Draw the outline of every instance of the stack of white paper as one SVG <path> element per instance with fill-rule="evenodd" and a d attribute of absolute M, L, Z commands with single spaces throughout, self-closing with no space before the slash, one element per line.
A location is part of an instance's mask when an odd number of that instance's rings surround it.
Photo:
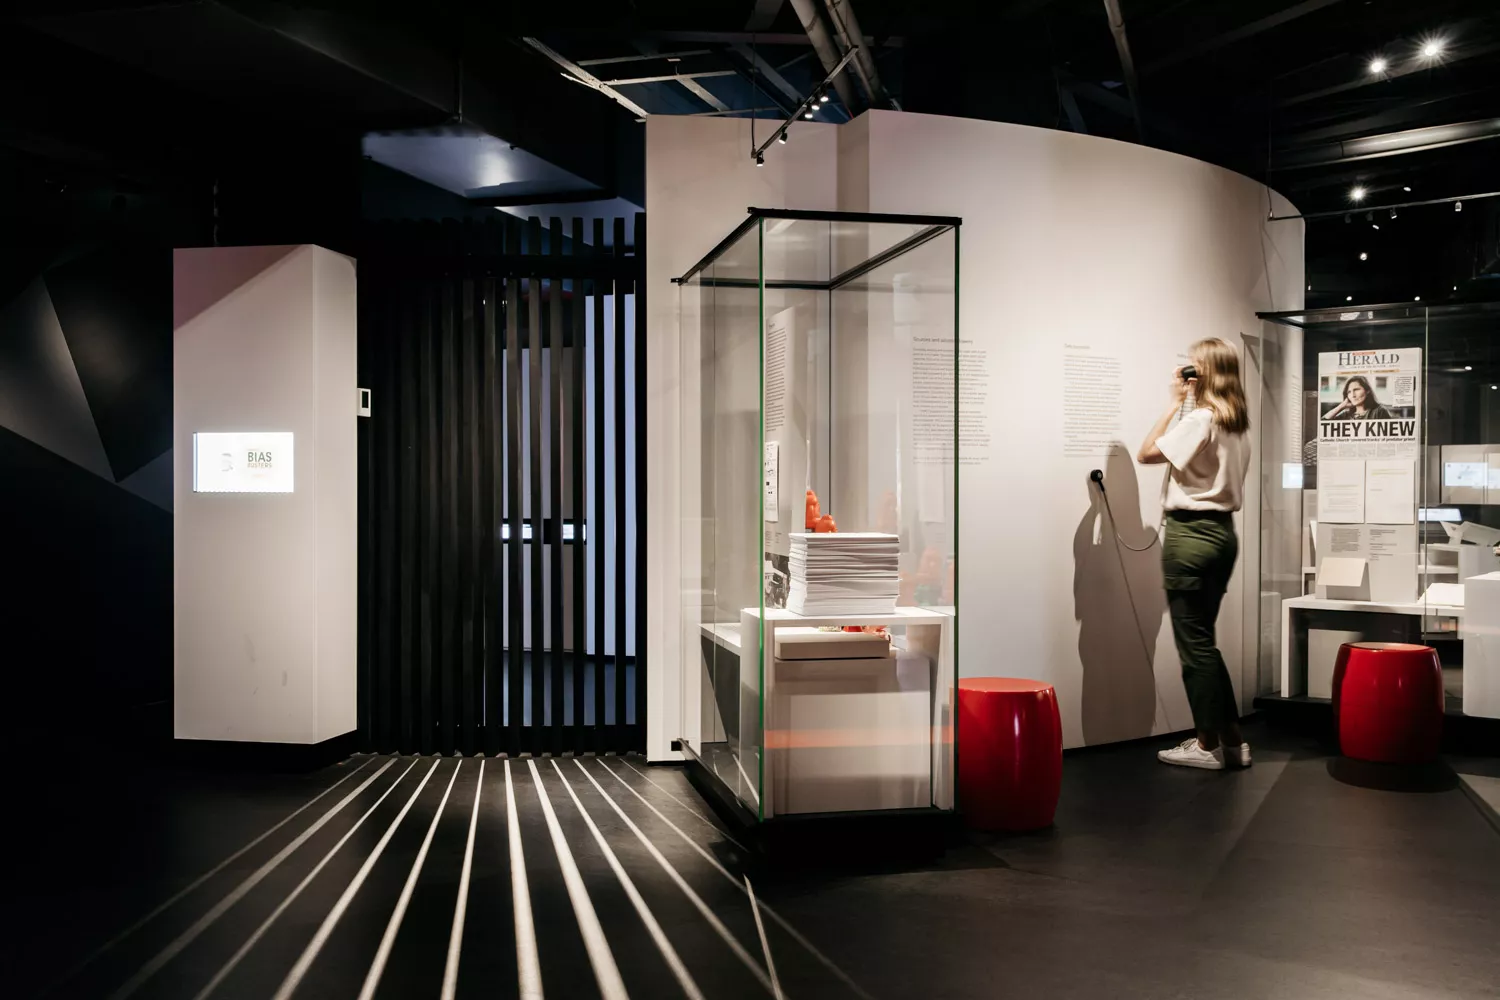
<path fill-rule="evenodd" d="M 809 616 L 890 614 L 894 612 L 899 588 L 898 574 L 899 538 L 894 534 L 852 533 L 792 533 L 789 563 L 790 581 L 787 608 L 794 613 Z"/>

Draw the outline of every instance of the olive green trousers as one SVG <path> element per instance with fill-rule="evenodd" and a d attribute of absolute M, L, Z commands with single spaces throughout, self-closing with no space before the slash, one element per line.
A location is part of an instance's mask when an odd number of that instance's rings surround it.
<path fill-rule="evenodd" d="M 1162 548 L 1163 575 L 1175 641 L 1181 663 L 1183 680 L 1197 730 L 1219 734 L 1239 719 L 1236 698 L 1223 657 L 1216 646 L 1216 620 L 1238 554 L 1238 542 L 1230 513 L 1213 511 L 1168 511 Z"/>

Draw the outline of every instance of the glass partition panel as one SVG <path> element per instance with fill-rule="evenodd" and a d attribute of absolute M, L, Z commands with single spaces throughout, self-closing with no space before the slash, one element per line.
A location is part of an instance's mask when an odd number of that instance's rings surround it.
<path fill-rule="evenodd" d="M 1314 701 L 1330 701 L 1337 647 L 1348 640 L 1421 642 L 1439 651 L 1450 708 L 1457 708 L 1463 693 L 1463 634 L 1468 580 L 1500 570 L 1494 550 L 1500 539 L 1500 354 L 1490 341 L 1500 311 L 1484 305 L 1411 304 L 1270 314 L 1259 341 L 1251 345 L 1250 369 L 1258 384 L 1261 489 L 1258 693 Z"/>

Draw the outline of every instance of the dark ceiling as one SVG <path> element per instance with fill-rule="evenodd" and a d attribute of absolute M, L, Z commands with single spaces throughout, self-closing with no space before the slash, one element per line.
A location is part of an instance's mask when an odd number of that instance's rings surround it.
<path fill-rule="evenodd" d="M 326 135 L 463 126 L 487 132 L 559 166 L 590 196 L 640 198 L 642 114 L 735 114 L 782 118 L 813 93 L 850 38 L 864 40 L 817 116 L 839 122 L 871 105 L 1016 122 L 1145 143 L 1224 165 L 1272 184 L 1313 218 L 1308 239 L 1312 304 L 1483 295 L 1500 247 L 1500 199 L 1474 199 L 1500 186 L 1500 5 L 1493 0 L 928 0 L 655 0 L 533 3 L 369 0 L 140 2 L 52 0 L 21 5 L 22 23 L 0 45 L 11 59 L 0 148 L 86 158 L 112 134 L 111 156 L 147 165 L 210 136 L 221 146 L 275 136 L 288 127 Z M 39 48 L 53 53 L 45 65 L 88 66 L 88 81 L 38 76 Z"/>

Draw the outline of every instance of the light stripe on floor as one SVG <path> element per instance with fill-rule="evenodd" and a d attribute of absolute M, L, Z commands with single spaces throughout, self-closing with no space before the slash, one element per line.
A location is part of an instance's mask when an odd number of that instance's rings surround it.
<path fill-rule="evenodd" d="M 439 760 L 434 760 L 431 766 L 375 846 L 373 850 L 332 908 L 276 992 L 274 1000 L 288 1000 L 299 985 L 324 945 L 411 808 L 438 766 Z"/>
<path fill-rule="evenodd" d="M 509 865 L 512 889 L 519 992 L 520 1000 L 543 1000 L 543 994 L 540 964 L 521 835 L 511 773 L 511 764 L 508 759 L 504 762 L 509 850 Z M 370 1000 L 362 995 L 358 1000 Z"/>
<path fill-rule="evenodd" d="M 262 922 L 195 996 L 194 1000 L 205 1000 L 237 966 L 323 869 L 354 835 L 368 818 L 396 788 L 417 762 L 414 758 L 411 763 L 343 835 Z"/>
<path fill-rule="evenodd" d="M 743 875 L 744 887 L 749 900 L 756 928 L 762 948 L 766 966 L 773 990 L 775 1000 L 784 1000 L 784 994 L 781 988 L 770 947 L 757 901 L 748 875 Z"/>
<path fill-rule="evenodd" d="M 747 848 L 720 825 L 687 802 L 675 795 L 670 790 L 654 781 L 650 776 L 636 767 L 628 761 L 622 760 L 625 766 L 636 772 L 640 777 L 666 795 L 741 850 L 749 853 Z"/>
<path fill-rule="evenodd" d="M 874 1000 L 867 991 L 863 990 L 853 979 L 783 918 L 764 902 L 759 902 L 758 907 L 847 987 L 863 1000 Z M 603 768 L 654 813 L 688 845 L 732 884 L 743 893 L 744 887 L 715 857 L 690 837 L 624 779 L 611 768 Z"/>
<path fill-rule="evenodd" d="M 628 994 L 579 870 L 554 811 L 534 759 L 529 759 L 528 763 L 574 913 L 603 1000 L 628 1000 Z"/>
<path fill-rule="evenodd" d="M 479 775 L 477 781 L 457 895 L 440 995 L 440 1000 L 454 1000 L 455 995 L 467 905 L 467 900 L 471 878 L 475 836 L 486 760 L 481 759 Z"/>
<path fill-rule="evenodd" d="M 566 790 L 628 898 L 685 994 L 691 1000 L 704 1000 L 703 994 L 665 934 L 632 880 L 625 871 L 618 858 L 585 808 L 554 757 L 552 763 Z"/>
<path fill-rule="evenodd" d="M 404 917 L 453 786 L 463 762 L 459 760 L 430 823 L 411 870 L 390 918 L 360 992 L 357 1000 L 371 1000 L 377 988 Z"/>
<path fill-rule="evenodd" d="M 244 896 L 373 782 L 396 762 L 390 760 L 368 777 L 291 842 L 233 889 L 206 913 L 180 934 L 115 991 L 108 1000 L 122 1000 L 130 996 Z"/>
<path fill-rule="evenodd" d="M 335 782 L 210 869 L 202 874 L 93 951 L 68 971 L 38 993 L 37 998 L 44 996 L 65 983 L 99 957 L 209 880 L 351 778 L 371 762 L 368 758 Z"/>
<path fill-rule="evenodd" d="M 690 901 L 709 925 L 768 992 L 774 992 L 771 979 L 722 921 L 645 834 L 630 818 L 596 780 L 582 761 L 574 759 L 577 766 L 603 797 L 679 889 Z"/>

